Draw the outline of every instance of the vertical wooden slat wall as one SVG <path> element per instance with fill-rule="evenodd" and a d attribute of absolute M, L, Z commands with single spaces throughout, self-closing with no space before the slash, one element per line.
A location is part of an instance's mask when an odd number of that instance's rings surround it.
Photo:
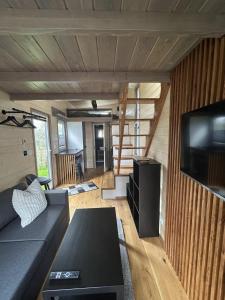
<path fill-rule="evenodd" d="M 190 299 L 202 300 L 213 299 L 225 299 L 225 202 L 220 199 L 193 180 L 180 172 L 180 128 L 181 114 L 225 98 L 224 86 L 225 74 L 225 38 L 219 39 L 207 39 L 202 41 L 200 45 L 196 48 L 176 67 L 172 74 L 169 143 L 168 184 L 168 188 L 166 214 L 166 225 L 165 244 L 167 253 Z"/>

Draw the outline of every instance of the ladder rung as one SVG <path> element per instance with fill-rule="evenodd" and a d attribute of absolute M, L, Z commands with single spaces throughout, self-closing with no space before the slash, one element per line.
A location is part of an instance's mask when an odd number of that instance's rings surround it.
<path fill-rule="evenodd" d="M 120 165 L 120 168 L 127 169 L 132 169 L 133 167 L 133 165 Z M 114 169 L 117 169 L 117 166 L 114 166 Z"/>
<path fill-rule="evenodd" d="M 121 160 L 133 160 L 133 156 L 121 156 Z M 118 160 L 119 160 L 119 157 L 115 156 L 114 155 L 113 159 Z"/>
<path fill-rule="evenodd" d="M 122 145 L 122 149 L 145 149 L 145 147 L 141 147 L 129 146 L 124 145 L 123 147 Z M 116 146 L 116 149 L 119 150 L 119 146 Z"/>
<path fill-rule="evenodd" d="M 113 144 L 114 147 L 119 147 L 121 145 L 117 144 Z M 131 144 L 125 144 L 127 145 L 123 145 L 126 146 L 134 146 Z"/>
<path fill-rule="evenodd" d="M 122 136 L 127 137 L 137 137 L 135 136 L 146 137 L 150 135 L 148 134 L 125 134 Z M 111 136 L 120 137 L 120 135 L 118 134 L 116 134 Z"/>
<path fill-rule="evenodd" d="M 126 122 L 137 122 L 135 121 L 143 122 L 148 121 L 149 122 L 154 118 L 149 119 L 151 118 L 138 118 L 140 119 L 134 118 L 128 118 L 130 119 L 125 119 Z M 121 123 L 121 120 L 120 121 Z"/>

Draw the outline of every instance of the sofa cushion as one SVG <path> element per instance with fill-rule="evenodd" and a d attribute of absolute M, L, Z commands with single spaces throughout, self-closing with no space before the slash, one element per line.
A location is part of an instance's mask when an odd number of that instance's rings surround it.
<path fill-rule="evenodd" d="M 12 203 L 15 210 L 20 217 L 21 219 L 21 227 L 25 227 L 31 223 L 46 209 L 47 205 L 47 201 L 44 193 L 42 189 L 40 184 L 36 178 L 28 187 L 25 191 L 14 189 L 13 194 Z"/>
<path fill-rule="evenodd" d="M 28 241 L 26 242 L 10 242 L 0 243 L 0 260 L 1 264 L 0 271 L 0 289 L 1 293 L 0 298 L 6 300 L 22 300 L 22 295 L 27 287 L 27 285 L 31 279 L 41 261 L 45 251 L 45 241 Z"/>
<path fill-rule="evenodd" d="M 49 241 L 53 235 L 57 232 L 57 226 L 62 222 L 64 218 L 67 218 L 67 211 L 65 206 L 57 205 L 50 206 L 30 224 L 26 227 L 22 228 L 20 224 L 20 219 L 18 218 L 9 224 L 4 229 L 0 231 L 0 243 L 3 242 L 33 240 L 44 240 Z"/>
<path fill-rule="evenodd" d="M 20 184 L 15 186 L 4 191 L 0 192 L 0 229 L 7 225 L 9 223 L 13 220 L 18 217 L 18 216 L 14 209 L 12 204 L 12 200 L 13 190 L 16 189 L 22 190 L 26 189 L 26 184 L 21 184 L 23 183 Z"/>

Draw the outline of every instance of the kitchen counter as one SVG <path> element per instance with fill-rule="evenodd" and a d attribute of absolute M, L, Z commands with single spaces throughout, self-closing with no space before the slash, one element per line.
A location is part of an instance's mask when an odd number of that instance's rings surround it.
<path fill-rule="evenodd" d="M 82 165 L 83 173 L 84 171 L 83 150 L 84 149 L 68 149 L 55 154 L 56 158 L 57 172 L 58 185 L 65 184 L 76 184 L 77 179 L 76 168 L 77 165 L 80 164 Z"/>
<path fill-rule="evenodd" d="M 83 149 L 69 149 L 62 151 L 56 154 L 59 155 L 76 155 L 76 156 L 80 154 L 82 151 L 83 153 Z"/>

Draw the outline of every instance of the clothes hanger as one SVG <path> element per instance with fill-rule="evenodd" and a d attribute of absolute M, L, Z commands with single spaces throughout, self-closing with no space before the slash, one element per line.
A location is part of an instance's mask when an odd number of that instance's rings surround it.
<path fill-rule="evenodd" d="M 1 122 L 0 121 L 0 125 L 6 125 L 20 127 L 21 125 L 14 116 L 8 116 L 7 119 L 6 119 Z M 11 121 L 13 124 L 10 124 Z"/>
<path fill-rule="evenodd" d="M 30 120 L 26 119 L 25 118 L 24 122 L 21 123 L 20 126 L 21 127 L 25 128 L 28 124 L 29 127 L 27 128 L 31 128 L 35 129 L 37 127 L 35 126 L 34 126 L 32 122 Z"/>
<path fill-rule="evenodd" d="M 36 128 L 32 122 L 28 119 L 37 119 L 41 120 L 46 121 L 46 118 L 41 116 L 24 111 L 13 108 L 10 111 L 2 110 L 2 114 L 4 115 L 9 114 L 24 114 L 23 117 L 24 120 L 21 124 L 15 117 L 15 116 L 10 115 L 4 120 L 0 122 L 0 125 L 4 125 L 11 126 L 26 128 L 32 128 L 32 129 Z"/>

